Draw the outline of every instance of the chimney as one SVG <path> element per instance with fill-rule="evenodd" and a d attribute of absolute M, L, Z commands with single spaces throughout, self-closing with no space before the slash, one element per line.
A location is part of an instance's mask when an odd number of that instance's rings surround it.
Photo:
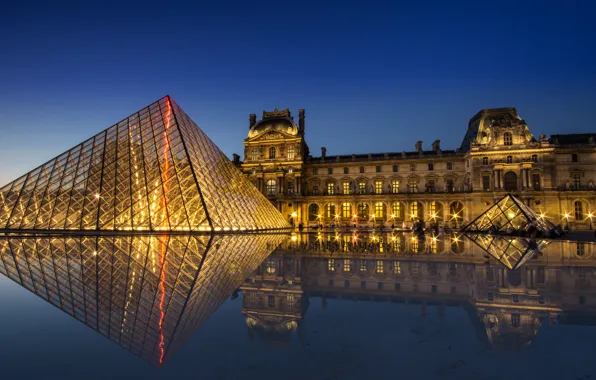
<path fill-rule="evenodd" d="M 422 145 L 423 142 L 421 141 L 417 141 L 416 145 L 415 143 L 415 148 L 417 152 L 421 153 L 423 152 Z"/>
<path fill-rule="evenodd" d="M 326 157 L 326 147 L 321 147 L 321 155 L 322 159 L 325 159 Z"/>
<path fill-rule="evenodd" d="M 238 167 L 240 166 L 240 156 L 238 154 L 234 153 L 233 154 L 233 164 Z"/>
<path fill-rule="evenodd" d="M 256 114 L 250 114 L 249 117 L 249 128 L 252 128 L 256 123 Z"/>
<path fill-rule="evenodd" d="M 299 132 L 300 134 L 304 134 L 305 126 L 305 111 L 304 109 L 300 109 L 298 110 L 299 114 Z"/>
<path fill-rule="evenodd" d="M 440 150 L 440 140 L 435 140 L 432 145 L 432 150 L 435 152 L 439 152 Z"/>

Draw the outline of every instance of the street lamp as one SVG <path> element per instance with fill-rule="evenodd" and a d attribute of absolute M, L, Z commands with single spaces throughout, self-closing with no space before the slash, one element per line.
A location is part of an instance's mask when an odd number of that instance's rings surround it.
<path fill-rule="evenodd" d="M 566 212 L 563 216 L 565 218 L 566 222 L 566 230 L 569 230 L 569 220 L 570 214 Z"/>

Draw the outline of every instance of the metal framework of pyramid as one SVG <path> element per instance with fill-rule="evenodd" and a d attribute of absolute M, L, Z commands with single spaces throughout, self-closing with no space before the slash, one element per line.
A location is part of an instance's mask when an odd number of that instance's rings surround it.
<path fill-rule="evenodd" d="M 533 257 L 535 253 L 542 250 L 548 243 L 544 240 L 539 240 L 524 238 L 506 236 L 482 234 L 467 234 L 465 235 L 483 250 L 493 257 L 508 268 L 514 270 L 519 268 L 528 260 Z"/>
<path fill-rule="evenodd" d="M 287 228 L 288 224 L 278 211 L 244 176 L 205 134 L 170 98 L 166 96 L 48 162 L 0 189 L 0 229 L 11 230 L 153 231 L 224 231 L 263 230 Z"/>
<path fill-rule="evenodd" d="M 248 234 L 176 235 L 161 234 L 153 235 L 59 237 L 39 236 L 12 238 L 0 237 L 0 273 L 124 348 L 157 366 L 163 365 L 183 342 L 241 285 L 244 280 L 285 237 L 279 234 Z"/>
<path fill-rule="evenodd" d="M 523 227 L 531 221 L 534 221 L 538 230 L 544 231 L 556 228 L 551 222 L 542 217 L 529 207 L 513 196 L 509 194 L 502 198 L 482 214 L 466 226 L 462 228 L 461 232 L 505 232 L 509 226 L 516 230 Z"/>

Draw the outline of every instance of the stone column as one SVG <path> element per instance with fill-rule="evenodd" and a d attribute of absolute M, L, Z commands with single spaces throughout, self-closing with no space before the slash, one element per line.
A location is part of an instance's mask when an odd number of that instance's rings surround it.
<path fill-rule="evenodd" d="M 283 178 L 282 176 L 278 176 L 278 192 L 279 194 L 283 194 Z"/>

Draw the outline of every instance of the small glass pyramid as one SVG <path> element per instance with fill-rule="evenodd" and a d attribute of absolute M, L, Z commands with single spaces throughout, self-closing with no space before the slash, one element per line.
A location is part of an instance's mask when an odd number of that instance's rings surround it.
<path fill-rule="evenodd" d="M 461 232 L 504 232 L 510 227 L 516 230 L 523 228 L 530 222 L 534 221 L 538 230 L 542 232 L 556 228 L 551 222 L 542 217 L 529 207 L 511 195 L 508 194 L 495 203 L 495 204 L 469 224 L 462 228 Z"/>
<path fill-rule="evenodd" d="M 170 98 L 166 96 L 48 162 L 0 189 L 0 229 L 11 230 L 156 231 L 224 231 L 263 230 L 287 228 L 288 224 L 280 213 L 244 176 L 218 148 Z"/>

